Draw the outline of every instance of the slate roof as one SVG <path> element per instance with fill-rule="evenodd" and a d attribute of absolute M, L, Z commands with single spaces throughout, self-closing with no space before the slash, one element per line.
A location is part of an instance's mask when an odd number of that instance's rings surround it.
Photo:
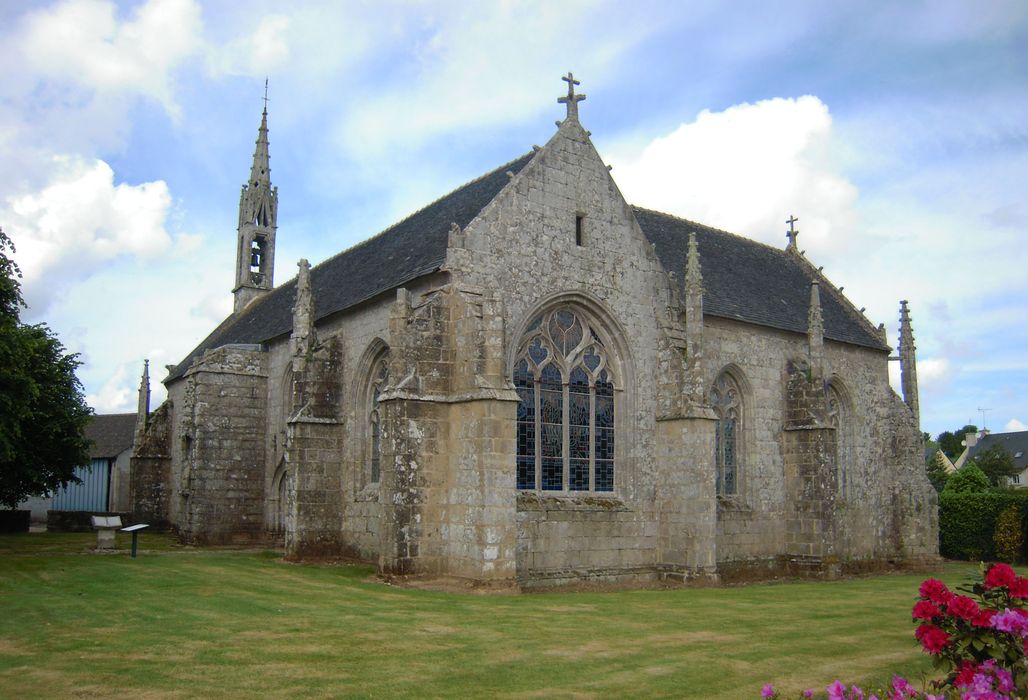
<path fill-rule="evenodd" d="M 820 296 L 826 338 L 885 351 L 889 349 L 868 322 L 859 321 L 859 312 L 808 263 L 788 252 L 733 234 L 659 212 L 632 207 L 643 233 L 655 246 L 658 257 L 667 271 L 676 272 L 683 289 L 689 232 L 696 232 L 704 288 L 703 309 L 705 314 L 806 334 L 811 282 L 820 277 Z"/>
<path fill-rule="evenodd" d="M 321 263 L 311 269 L 311 285 L 315 308 L 314 318 L 318 320 L 439 269 L 445 259 L 449 230 L 453 222 L 465 228 L 510 180 L 507 173 L 517 174 L 533 158 L 533 151 L 468 183 L 373 237 Z M 291 331 L 296 282 L 294 278 L 251 303 L 239 316 L 233 315 L 226 319 L 169 374 L 168 380 L 182 376 L 195 358 L 206 350 L 229 344 L 247 344 L 262 343 Z"/>
<path fill-rule="evenodd" d="M 676 272 L 682 285 L 689 232 L 696 231 L 705 291 L 703 313 L 806 334 L 810 284 L 816 274 L 810 265 L 783 251 L 736 235 L 658 212 L 632 207 L 643 232 L 654 245 L 665 270 Z M 438 270 L 445 259 L 449 230 L 453 221 L 464 229 L 509 182 L 508 172 L 516 174 L 535 156 L 533 151 L 470 182 L 373 237 L 317 265 L 310 271 L 316 321 Z M 241 314 L 229 316 L 173 370 L 165 381 L 179 378 L 204 351 L 230 344 L 260 344 L 290 332 L 296 287 L 295 277 L 251 303 Z M 886 351 L 888 346 L 830 284 L 822 284 L 821 296 L 826 338 Z"/>
<path fill-rule="evenodd" d="M 1001 433 L 995 434 L 989 433 L 979 439 L 976 445 L 970 448 L 966 462 L 971 460 L 978 454 L 996 445 L 1001 445 L 1013 456 L 1015 467 L 1022 471 L 1028 468 L 1028 431 L 1019 431 L 1021 432 Z"/>
<path fill-rule="evenodd" d="M 131 448 L 133 443 L 136 418 L 136 413 L 118 414 L 94 415 L 85 428 L 85 436 L 94 443 L 90 449 L 90 459 L 101 459 L 114 458 L 126 450 Z"/>

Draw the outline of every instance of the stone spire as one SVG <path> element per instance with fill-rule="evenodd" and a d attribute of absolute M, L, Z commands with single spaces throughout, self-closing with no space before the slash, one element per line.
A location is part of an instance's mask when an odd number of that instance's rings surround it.
<path fill-rule="evenodd" d="M 821 303 L 820 301 L 819 284 L 818 280 L 813 280 L 811 284 L 808 314 L 808 338 L 809 360 L 812 376 L 824 378 L 824 327 Z"/>
<path fill-rule="evenodd" d="M 685 295 L 684 304 L 685 314 L 687 393 L 693 403 L 703 403 L 702 372 L 703 299 L 702 277 L 696 235 L 692 231 L 689 235 L 684 281 Z"/>
<path fill-rule="evenodd" d="M 293 308 L 293 328 L 290 340 L 292 344 L 294 358 L 305 358 L 315 344 L 314 313 L 314 306 L 310 278 L 310 263 L 305 259 L 301 259 L 298 263 L 298 272 L 295 302 Z"/>
<path fill-rule="evenodd" d="M 138 391 L 138 399 L 136 420 L 133 445 L 137 447 L 140 445 L 145 434 L 148 421 L 150 402 L 150 383 L 148 367 L 149 363 L 148 359 L 144 361 L 144 366 Z"/>
<path fill-rule="evenodd" d="M 234 311 L 238 312 L 256 297 L 273 288 L 275 237 L 277 226 L 277 189 L 271 185 L 267 117 L 267 81 L 265 91 L 265 104 L 256 142 L 249 181 L 241 188 L 239 211 L 237 262 Z"/>
<path fill-rule="evenodd" d="M 794 224 L 800 220 L 792 215 L 789 218 L 785 221 L 791 226 L 787 232 L 788 243 L 787 246 L 787 251 L 797 252 L 797 240 L 799 231 L 795 229 Z"/>
<path fill-rule="evenodd" d="M 899 356 L 900 360 L 901 384 L 904 401 L 910 409 L 918 426 L 920 426 L 918 389 L 916 370 L 916 360 L 914 339 L 911 322 L 906 300 L 902 300 L 900 310 Z"/>
<path fill-rule="evenodd" d="M 558 98 L 558 103 L 567 105 L 567 119 L 578 120 L 578 102 L 586 99 L 586 94 L 576 94 L 574 89 L 576 85 L 580 85 L 580 81 L 574 79 L 573 74 L 569 71 L 568 75 L 561 78 L 568 83 L 568 91 L 567 96 Z"/>

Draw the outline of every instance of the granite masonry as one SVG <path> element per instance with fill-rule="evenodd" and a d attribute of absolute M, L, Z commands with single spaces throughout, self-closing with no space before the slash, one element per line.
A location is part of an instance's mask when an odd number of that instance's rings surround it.
<path fill-rule="evenodd" d="M 921 462 L 914 344 L 906 302 L 901 310 L 902 399 L 890 387 L 884 326 L 873 326 L 798 249 L 792 219 L 785 250 L 626 203 L 578 118 L 577 80 L 567 75 L 566 117 L 548 143 L 472 181 L 370 239 L 313 267 L 301 260 L 296 278 L 276 288 L 272 280 L 279 194 L 270 181 L 267 112 L 262 115 L 250 179 L 241 191 L 234 312 L 176 366 L 169 366 L 167 402 L 149 414 L 147 376 L 140 387 L 142 422 L 133 459 L 132 490 L 138 518 L 173 526 L 186 541 L 200 543 L 283 542 L 290 558 L 351 556 L 376 562 L 383 575 L 452 577 L 488 587 L 531 587 L 580 582 L 725 581 L 791 574 L 823 576 L 931 561 L 937 557 L 937 502 Z"/>

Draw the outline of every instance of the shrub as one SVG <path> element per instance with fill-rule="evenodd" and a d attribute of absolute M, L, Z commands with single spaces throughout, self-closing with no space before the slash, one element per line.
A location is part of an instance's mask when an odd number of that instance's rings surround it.
<path fill-rule="evenodd" d="M 1019 559 L 1023 543 L 1023 522 L 1021 510 L 1017 505 L 1009 505 L 1002 511 L 997 519 L 993 537 L 996 558 L 1003 562 L 1013 563 Z"/>
<path fill-rule="evenodd" d="M 974 464 L 969 464 L 959 470 L 949 477 L 942 493 L 982 493 L 987 491 L 991 485 L 989 479 L 983 471 Z"/>
<path fill-rule="evenodd" d="M 1028 490 L 1020 491 L 993 491 L 986 493 L 956 493 L 944 491 L 939 497 L 939 521 L 940 553 L 947 558 L 970 560 L 992 560 L 996 558 L 994 534 L 1000 514 L 1006 509 L 1013 507 L 1019 511 L 1022 525 L 1028 512 Z M 1023 556 L 1019 551 L 1017 558 Z"/>

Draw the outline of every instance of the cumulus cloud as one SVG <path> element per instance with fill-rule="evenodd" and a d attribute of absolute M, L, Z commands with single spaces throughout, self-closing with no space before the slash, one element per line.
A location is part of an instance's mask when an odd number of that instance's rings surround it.
<path fill-rule="evenodd" d="M 149 0 L 136 8 L 129 19 L 119 21 L 116 4 L 99 0 L 66 0 L 48 8 L 37 11 L 27 17 L 22 40 L 22 49 L 30 67 L 40 74 L 104 92 L 126 92 L 146 95 L 158 101 L 173 115 L 179 114 L 171 86 L 173 68 L 198 50 L 201 27 L 200 8 L 193 0 Z"/>
<path fill-rule="evenodd" d="M 1028 425 L 1015 418 L 1011 418 L 1006 424 L 1004 428 L 1004 432 L 1015 432 L 1028 431 Z"/>
<path fill-rule="evenodd" d="M 104 161 L 60 157 L 53 161 L 54 175 L 49 183 L 39 191 L 8 198 L 0 207 L 9 232 L 17 247 L 16 259 L 22 269 L 25 298 L 36 314 L 41 313 L 57 294 L 94 273 L 100 266 L 119 256 L 149 257 L 168 250 L 173 239 L 164 227 L 172 201 L 167 185 L 162 181 L 131 185 L 124 183 L 115 184 L 112 168 Z"/>
<path fill-rule="evenodd" d="M 780 98 L 733 106 L 721 112 L 702 111 L 693 121 L 682 124 L 671 133 L 654 139 L 637 153 L 615 146 L 613 176 L 629 201 L 757 238 L 776 246 L 784 245 L 785 219 L 793 212 L 800 213 L 803 246 L 832 240 L 839 244 L 847 239 L 839 233 L 852 230 L 857 189 L 845 176 L 831 154 L 832 119 L 827 106 L 815 96 Z"/>

